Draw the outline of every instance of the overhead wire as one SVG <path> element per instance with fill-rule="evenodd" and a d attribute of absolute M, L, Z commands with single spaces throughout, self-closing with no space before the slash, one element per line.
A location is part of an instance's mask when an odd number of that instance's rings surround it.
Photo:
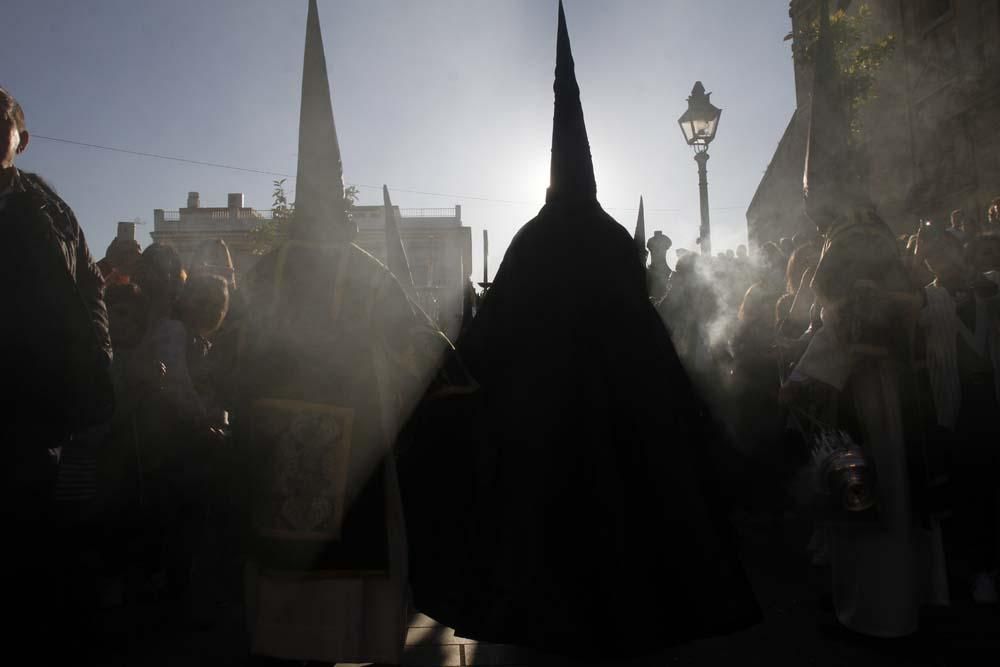
<path fill-rule="evenodd" d="M 32 134 L 31 139 L 39 139 L 114 152 L 165 160 L 244 172 L 286 177 L 291 178 L 288 174 L 224 164 L 145 152 L 119 148 L 42 135 Z"/>
<path fill-rule="evenodd" d="M 207 167 L 293 179 L 296 177 L 286 173 L 174 156 L 122 148 L 44 135 L 32 134 L 32 138 L 117 153 Z M 393 187 L 394 191 L 418 195 L 516 205 L 535 206 L 538 202 L 512 200 L 473 195 L 434 192 L 430 191 Z M 666 212 L 677 213 L 683 209 L 673 208 L 646 208 L 650 212 Z M 382 190 L 382 185 L 347 183 L 355 187 Z M 735 207 L 711 207 L 710 210 L 722 211 L 727 210 L 740 210 L 746 207 L 733 206 Z M 619 207 L 605 207 L 610 210 L 637 211 L 637 208 Z"/>

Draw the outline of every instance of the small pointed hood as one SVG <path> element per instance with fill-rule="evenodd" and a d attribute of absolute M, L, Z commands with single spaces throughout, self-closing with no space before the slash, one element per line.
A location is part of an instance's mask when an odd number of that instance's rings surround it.
<path fill-rule="evenodd" d="M 385 222 L 385 234 L 387 267 L 395 276 L 409 297 L 415 298 L 415 291 L 412 276 L 401 237 L 387 186 L 383 184 L 383 191 Z"/>
<path fill-rule="evenodd" d="M 326 62 L 316 0 L 309 0 L 303 67 L 298 149 L 295 214 L 290 236 L 299 240 L 350 240 L 357 233 L 347 214 L 347 203 L 344 196 L 343 173 L 340 150 L 334 121 Z"/>
<path fill-rule="evenodd" d="M 596 199 L 596 185 L 592 159 L 584 119 L 583 112 L 563 6 L 560 0 L 558 11 L 557 51 L 554 86 L 554 110 L 549 187 L 546 196 L 546 202 L 559 198 Z"/>
<path fill-rule="evenodd" d="M 634 235 L 634 240 L 641 260 L 644 266 L 647 255 L 646 236 L 644 216 L 644 210 L 643 197 L 640 196 L 638 215 Z"/>
<path fill-rule="evenodd" d="M 819 32 L 814 55 L 814 73 L 803 183 L 803 191 L 808 215 L 821 228 L 827 227 L 843 212 L 843 208 L 858 195 L 856 172 L 852 165 L 849 116 L 836 62 L 831 32 L 828 0 L 819 0 Z"/>

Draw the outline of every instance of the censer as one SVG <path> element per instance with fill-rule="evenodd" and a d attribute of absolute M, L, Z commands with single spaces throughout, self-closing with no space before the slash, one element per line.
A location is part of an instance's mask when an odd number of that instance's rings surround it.
<path fill-rule="evenodd" d="M 850 436 L 842 431 L 824 433 L 819 436 L 817 446 L 813 455 L 815 478 L 820 496 L 826 498 L 830 510 L 860 513 L 872 509 L 876 504 L 876 479 L 874 466 L 862 449 Z"/>

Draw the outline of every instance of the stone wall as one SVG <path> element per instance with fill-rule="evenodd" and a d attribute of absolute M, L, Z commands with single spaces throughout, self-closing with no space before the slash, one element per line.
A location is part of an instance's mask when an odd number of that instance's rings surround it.
<path fill-rule="evenodd" d="M 940 219 L 958 207 L 981 221 L 991 199 L 1000 195 L 1000 2 L 996 0 L 869 0 L 874 34 L 894 33 L 897 42 L 895 54 L 880 70 L 874 98 L 861 113 L 866 133 L 863 146 L 869 172 L 870 193 L 878 212 L 899 233 L 913 231 L 921 219 Z M 786 137 L 796 138 L 780 145 L 747 213 L 749 235 L 753 244 L 774 240 L 805 223 L 801 217 L 801 187 L 805 142 L 796 140 L 806 132 L 812 72 L 798 65 L 795 70 L 798 111 L 793 114 Z M 789 8 L 794 31 L 816 18 L 818 0 L 793 0 Z M 834 10 L 839 3 L 854 12 L 863 3 L 856 0 L 830 3 Z"/>

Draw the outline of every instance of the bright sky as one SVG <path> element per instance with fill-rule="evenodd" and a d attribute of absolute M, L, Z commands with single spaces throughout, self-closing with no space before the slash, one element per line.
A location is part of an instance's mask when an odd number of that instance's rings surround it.
<path fill-rule="evenodd" d="M 381 203 L 380 184 L 388 183 L 395 203 L 404 208 L 463 206 L 463 219 L 473 230 L 476 281 L 482 274 L 482 228 L 490 230 L 491 275 L 513 235 L 542 206 L 548 178 L 557 0 L 318 0 L 346 181 L 361 185 L 361 204 Z M 294 175 L 306 0 L 34 0 L 5 7 L 0 80 L 24 105 L 29 130 L 38 135 Z M 602 205 L 626 228 L 633 230 L 639 194 L 645 195 L 647 233 L 662 229 L 678 247 L 694 248 L 699 214 L 696 165 L 676 123 L 695 80 L 702 80 L 723 113 L 708 168 L 714 250 L 719 251 L 746 242 L 745 211 L 795 106 L 790 47 L 781 39 L 789 31 L 788 0 L 564 0 Z M 62 144 L 35 137 L 18 165 L 46 176 L 77 213 L 95 257 L 102 257 L 119 221 L 141 218 L 151 230 L 153 208 L 174 209 L 184 206 L 187 191 L 200 191 L 202 206 L 225 206 L 227 192 L 245 192 L 248 206 L 270 208 L 271 176 L 192 165 Z M 404 190 L 442 193 L 446 196 L 417 195 Z M 151 240 L 140 231 L 143 247 Z"/>

